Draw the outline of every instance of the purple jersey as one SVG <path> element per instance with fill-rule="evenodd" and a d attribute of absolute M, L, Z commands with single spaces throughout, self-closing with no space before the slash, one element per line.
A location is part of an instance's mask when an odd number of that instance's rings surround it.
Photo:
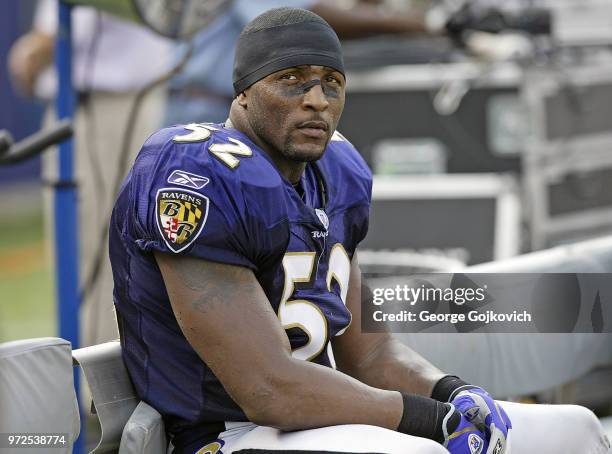
<path fill-rule="evenodd" d="M 306 166 L 299 191 L 279 173 L 270 158 L 245 135 L 234 129 L 212 124 L 194 124 L 163 129 L 149 138 L 142 148 L 121 190 L 112 215 L 110 233 L 110 254 L 114 278 L 114 300 L 118 316 L 124 359 L 139 396 L 163 414 L 168 430 L 178 436 L 197 433 L 199 437 L 223 430 L 224 421 L 247 421 L 245 414 L 226 392 L 216 377 L 187 342 L 174 316 L 153 251 L 182 255 L 251 268 L 266 294 L 289 338 L 294 357 L 334 367 L 329 339 L 343 332 L 352 318 L 345 305 L 351 259 L 357 245 L 366 235 L 371 194 L 371 173 L 354 147 L 336 132 L 321 159 Z"/>

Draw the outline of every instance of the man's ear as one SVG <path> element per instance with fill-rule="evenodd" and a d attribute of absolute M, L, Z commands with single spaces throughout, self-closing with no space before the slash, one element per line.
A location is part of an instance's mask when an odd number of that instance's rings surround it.
<path fill-rule="evenodd" d="M 248 98 L 246 92 L 247 91 L 241 91 L 236 98 L 237 103 L 242 107 L 246 109 L 248 104 L 247 99 Z"/>

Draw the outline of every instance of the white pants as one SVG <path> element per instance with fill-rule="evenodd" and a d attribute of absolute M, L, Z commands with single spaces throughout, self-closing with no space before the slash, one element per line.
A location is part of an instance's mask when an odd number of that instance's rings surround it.
<path fill-rule="evenodd" d="M 370 452 L 394 454 L 443 454 L 448 452 L 441 445 L 430 440 L 403 434 L 382 428 L 365 425 L 345 425 L 293 432 L 282 432 L 274 428 L 258 426 L 241 422 L 218 436 L 224 443 L 220 450 L 225 454 L 247 449 L 287 451 L 291 450 L 363 453 Z M 591 411 L 583 407 L 574 405 L 532 405 L 507 402 L 501 402 L 514 425 L 509 438 L 512 454 L 605 454 L 611 452 L 599 421 Z M 217 453 L 214 445 L 207 448 L 201 454 Z"/>

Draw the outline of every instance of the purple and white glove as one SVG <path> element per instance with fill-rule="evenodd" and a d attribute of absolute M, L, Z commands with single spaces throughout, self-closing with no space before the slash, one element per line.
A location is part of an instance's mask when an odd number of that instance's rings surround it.
<path fill-rule="evenodd" d="M 443 427 L 444 439 L 443 446 L 452 454 L 486 454 L 488 447 L 488 443 L 485 435 L 450 403 L 451 408 L 444 420 Z M 456 426 L 452 431 L 447 428 L 450 426 Z M 460 418 L 459 423 L 456 423 L 457 418 Z"/>
<path fill-rule="evenodd" d="M 483 389 L 468 383 L 455 376 L 447 375 L 438 381 L 434 387 L 431 397 L 440 402 L 450 402 L 465 418 L 487 436 L 488 448 L 485 454 L 510 454 L 508 439 L 509 432 L 512 427 L 509 417 L 500 405 Z"/>
<path fill-rule="evenodd" d="M 459 388 L 452 393 L 451 398 L 451 402 L 471 423 L 484 432 L 488 437 L 489 448 L 486 454 L 508 454 L 507 447 L 508 432 L 512 427 L 509 417 L 500 405 L 482 388 L 466 385 Z"/>

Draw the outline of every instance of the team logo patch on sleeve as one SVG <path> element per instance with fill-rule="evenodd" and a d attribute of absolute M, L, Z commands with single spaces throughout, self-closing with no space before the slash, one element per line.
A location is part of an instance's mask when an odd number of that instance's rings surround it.
<path fill-rule="evenodd" d="M 209 199 L 203 195 L 184 189 L 164 188 L 157 191 L 156 202 L 156 217 L 159 231 L 169 249 L 176 253 L 183 251 L 199 236 L 206 222 L 209 205 Z"/>

